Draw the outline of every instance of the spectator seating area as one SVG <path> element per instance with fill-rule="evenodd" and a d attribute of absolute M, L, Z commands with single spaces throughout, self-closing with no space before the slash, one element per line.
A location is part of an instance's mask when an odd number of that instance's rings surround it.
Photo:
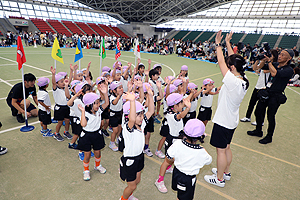
<path fill-rule="evenodd" d="M 288 48 L 292 48 L 297 45 L 298 39 L 299 41 L 299 36 L 291 36 L 285 35 L 280 38 L 280 35 L 264 35 L 263 36 L 261 40 L 259 42 L 259 39 L 262 35 L 260 34 L 252 34 L 238 33 L 234 33 L 231 42 L 234 44 L 238 44 L 236 43 L 241 42 L 245 44 L 249 44 L 248 43 L 252 46 L 254 46 L 254 44 L 259 44 L 257 45 L 261 46 L 263 42 L 268 42 L 270 47 L 273 48 L 278 40 L 279 43 L 278 47 Z M 182 39 L 183 41 L 187 41 L 188 40 L 197 43 L 201 41 L 201 43 L 202 43 L 209 40 L 214 42 L 215 38 L 215 32 L 205 31 L 192 31 L 182 30 L 178 32 L 171 38 L 166 37 L 169 39 L 175 38 L 173 39 L 177 40 Z M 222 35 L 224 40 L 227 33 L 228 32 L 223 32 Z"/>
<path fill-rule="evenodd" d="M 128 37 L 122 30 L 117 27 L 107 26 L 102 24 L 88 23 L 81 22 L 63 21 L 53 20 L 49 19 L 45 21 L 43 19 L 31 18 L 30 19 L 38 29 L 42 32 L 57 32 L 63 34 L 64 34 L 68 37 L 72 37 L 70 36 L 75 33 L 80 34 L 86 34 L 91 35 L 93 34 L 103 36 L 107 35 L 108 36 L 124 37 L 128 38 Z"/>
<path fill-rule="evenodd" d="M 23 17 L 11 16 L 9 16 L 9 18 L 18 19 L 26 19 Z"/>
<path fill-rule="evenodd" d="M 3 34 L 0 30 L 0 36 L 3 36 Z"/>
<path fill-rule="evenodd" d="M 47 20 L 48 23 L 58 32 L 64 34 L 68 37 L 71 37 L 72 33 L 60 22 L 57 20 Z"/>
<path fill-rule="evenodd" d="M 30 19 L 38 29 L 42 32 L 47 32 L 45 31 L 50 32 L 54 32 L 54 31 L 43 19 L 31 18 Z"/>
<path fill-rule="evenodd" d="M 93 34 L 97 34 L 97 32 L 96 32 L 89 27 L 88 25 L 83 22 L 76 22 L 76 25 L 80 27 L 86 34 L 91 35 Z"/>

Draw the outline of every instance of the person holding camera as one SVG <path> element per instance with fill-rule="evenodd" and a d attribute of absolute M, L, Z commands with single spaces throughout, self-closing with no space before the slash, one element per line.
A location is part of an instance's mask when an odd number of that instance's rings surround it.
<path fill-rule="evenodd" d="M 265 89 L 270 75 L 268 64 L 266 63 L 266 59 L 268 58 L 263 57 L 265 58 L 261 60 L 257 59 L 252 67 L 254 71 L 258 71 L 260 70 L 259 76 L 255 87 L 253 91 L 251 96 L 246 114 L 247 115 L 243 118 L 239 120 L 242 122 L 250 122 L 251 120 L 251 115 L 256 104 L 259 99 L 258 98 L 258 91 L 262 89 Z M 277 50 L 274 49 L 270 51 L 271 55 L 271 59 L 273 63 L 278 61 L 278 54 Z M 251 124 L 256 125 L 256 121 Z"/>
<path fill-rule="evenodd" d="M 252 136 L 263 137 L 262 126 L 267 106 L 268 108 L 267 112 L 268 126 L 267 135 L 262 139 L 258 142 L 262 144 L 267 144 L 272 142 L 272 139 L 275 128 L 275 116 L 278 109 L 280 105 L 285 103 L 287 99 L 284 93 L 284 91 L 290 78 L 291 78 L 294 72 L 290 65 L 291 61 L 294 56 L 294 51 L 290 49 L 286 49 L 281 51 L 278 57 L 278 63 L 273 63 L 272 57 L 266 57 L 266 63 L 268 64 L 270 72 L 270 76 L 267 84 L 266 89 L 258 91 L 258 96 L 259 100 L 256 107 L 255 113 L 257 124 L 255 130 L 246 132 L 248 135 Z"/>

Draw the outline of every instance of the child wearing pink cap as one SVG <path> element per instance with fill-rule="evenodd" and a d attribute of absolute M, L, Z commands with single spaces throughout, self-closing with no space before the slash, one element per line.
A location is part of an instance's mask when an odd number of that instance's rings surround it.
<path fill-rule="evenodd" d="M 158 76 L 159 74 L 157 81 L 160 81 L 163 86 L 166 86 L 167 85 L 163 78 L 161 76 L 162 69 L 162 65 L 160 64 L 156 64 L 153 66 L 153 70 L 154 69 L 158 71 Z M 162 116 L 159 114 L 160 110 L 161 101 L 158 101 L 157 106 L 156 104 L 156 108 L 155 117 L 159 119 L 162 119 Z"/>
<path fill-rule="evenodd" d="M 149 119 L 154 113 L 154 108 L 153 95 L 151 90 L 148 86 L 147 91 L 149 98 L 149 105 L 148 110 L 145 114 L 145 109 L 142 104 L 136 101 L 134 93 L 128 93 L 124 94 L 124 99 L 129 100 L 123 105 L 124 114 L 126 114 L 125 123 L 123 126 L 123 133 L 125 146 L 124 150 L 123 155 L 120 160 L 120 177 L 123 181 L 127 181 L 127 186 L 124 190 L 123 194 L 119 200 L 136 199 L 132 194 L 136 188 L 141 179 L 141 172 L 144 167 L 144 157 L 143 150 L 145 142 L 145 139 L 143 131 Z"/>
<path fill-rule="evenodd" d="M 121 69 L 121 73 L 122 71 L 120 82 L 122 83 L 124 92 L 127 92 L 128 90 L 128 82 L 132 81 L 131 80 L 132 72 L 131 67 L 132 63 L 128 63 L 128 66 L 122 66 Z"/>
<path fill-rule="evenodd" d="M 187 65 L 183 65 L 181 68 L 180 72 L 178 76 L 178 78 L 182 78 L 181 77 L 185 78 L 185 79 L 188 83 L 189 79 L 188 74 L 188 66 Z"/>
<path fill-rule="evenodd" d="M 68 100 L 67 99 L 65 93 L 65 84 L 64 80 L 64 76 L 59 74 L 55 75 L 56 71 L 56 69 L 51 66 L 50 70 L 51 70 L 52 75 L 52 79 L 53 97 L 55 102 L 54 113 L 54 120 L 57 120 L 58 122 L 56 126 L 55 134 L 52 136 L 58 141 L 63 141 L 64 139 L 60 134 L 59 132 L 61 127 L 63 123 L 64 120 L 65 122 L 65 130 L 63 136 L 71 140 L 72 138 L 71 134 L 69 133 L 70 119 L 70 109 L 67 105 Z"/>
<path fill-rule="evenodd" d="M 101 160 L 101 149 L 105 148 L 105 143 L 103 135 L 100 130 L 101 122 L 101 114 L 106 107 L 108 106 L 108 102 L 107 87 L 98 85 L 98 89 L 100 93 L 104 94 L 105 103 L 100 106 L 100 96 L 94 93 L 88 93 L 83 96 L 83 100 L 85 107 L 79 104 L 78 107 L 81 111 L 80 122 L 82 129 L 78 143 L 78 149 L 84 151 L 84 156 L 83 165 L 84 167 L 83 178 L 86 182 L 90 180 L 90 176 L 89 165 L 91 154 L 91 148 L 93 148 L 95 156 L 95 164 L 94 169 L 98 171 L 103 174 L 106 173 L 106 169 L 100 164 Z"/>
<path fill-rule="evenodd" d="M 191 106 L 191 102 L 187 99 L 183 99 L 183 95 L 177 93 L 173 93 L 168 96 L 167 99 L 168 110 L 165 114 L 165 117 L 162 123 L 162 128 L 161 126 L 160 134 L 165 137 L 166 137 L 165 148 L 166 152 L 176 139 L 179 139 L 180 133 L 183 129 L 183 122 L 182 120 L 189 111 Z M 160 192 L 165 193 L 167 192 L 167 189 L 164 183 L 164 176 L 166 172 L 168 173 L 172 173 L 172 169 L 170 165 L 165 160 L 162 164 L 160 168 L 159 177 L 155 182 L 155 184 L 157 188 Z M 183 111 L 184 106 L 187 108 Z"/>
<path fill-rule="evenodd" d="M 205 130 L 205 125 L 200 120 L 196 119 L 190 119 L 186 124 L 184 128 L 183 135 L 183 139 L 175 141 L 169 148 L 167 151 L 165 160 L 170 165 L 174 163 L 174 168 L 172 176 L 172 189 L 177 191 L 177 199 L 182 200 L 193 200 L 194 196 L 195 189 L 197 177 L 196 177 L 200 170 L 204 165 L 208 165 L 212 162 L 212 158 L 203 147 L 197 144 L 197 140 L 204 134 Z"/>
<path fill-rule="evenodd" d="M 50 82 L 48 78 L 42 77 L 37 80 L 37 85 L 39 86 L 39 90 L 37 94 L 38 106 L 39 109 L 38 114 L 39 120 L 42 128 L 41 132 L 40 130 L 41 134 L 43 134 L 43 137 L 53 137 L 53 133 L 51 133 L 51 129 L 49 129 L 48 130 L 47 125 L 51 124 L 51 103 L 49 95 L 46 89 L 48 87 L 49 83 Z"/>
<path fill-rule="evenodd" d="M 114 81 L 110 84 L 110 88 L 111 94 L 109 98 L 110 110 L 109 125 L 112 127 L 113 131 L 111 135 L 111 140 L 109 146 L 109 148 L 113 150 L 114 151 L 118 151 L 118 148 L 115 143 L 115 140 L 119 135 L 122 130 L 121 123 L 122 125 L 122 116 L 123 102 L 122 97 L 123 93 L 123 89 L 122 84 L 118 81 Z"/>
<path fill-rule="evenodd" d="M 200 93 L 201 101 L 199 111 L 197 118 L 202 121 L 205 125 L 206 126 L 209 120 L 210 122 L 212 114 L 212 109 L 211 109 L 213 101 L 213 95 L 214 95 L 218 94 L 221 88 L 221 86 L 217 88 L 213 86 L 214 82 L 212 79 L 208 78 L 203 81 L 203 87 L 204 85 L 203 91 L 204 92 Z"/>

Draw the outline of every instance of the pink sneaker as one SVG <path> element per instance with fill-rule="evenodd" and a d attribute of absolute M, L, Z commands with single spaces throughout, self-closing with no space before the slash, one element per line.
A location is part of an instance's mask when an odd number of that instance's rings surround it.
<path fill-rule="evenodd" d="M 171 167 L 165 171 L 167 172 L 165 173 L 168 173 L 172 174 L 173 172 L 173 168 Z"/>
<path fill-rule="evenodd" d="M 130 200 L 139 200 L 137 198 L 132 195 L 127 199 Z"/>
<path fill-rule="evenodd" d="M 158 178 L 155 182 L 155 185 L 160 192 L 163 193 L 167 193 L 168 190 L 167 189 L 164 183 L 164 181 L 158 182 Z"/>
<path fill-rule="evenodd" d="M 159 151 L 156 150 L 155 155 L 162 159 L 166 158 L 165 157 L 164 152 L 163 154 L 161 150 Z"/>

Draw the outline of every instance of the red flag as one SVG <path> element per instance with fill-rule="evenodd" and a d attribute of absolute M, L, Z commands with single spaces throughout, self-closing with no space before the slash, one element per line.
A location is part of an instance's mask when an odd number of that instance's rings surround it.
<path fill-rule="evenodd" d="M 89 49 L 89 43 L 87 43 L 86 49 Z"/>
<path fill-rule="evenodd" d="M 17 55 L 18 69 L 20 70 L 22 67 L 23 63 L 27 62 L 26 61 L 25 53 L 23 48 L 22 41 L 20 36 L 18 36 L 17 43 Z"/>

